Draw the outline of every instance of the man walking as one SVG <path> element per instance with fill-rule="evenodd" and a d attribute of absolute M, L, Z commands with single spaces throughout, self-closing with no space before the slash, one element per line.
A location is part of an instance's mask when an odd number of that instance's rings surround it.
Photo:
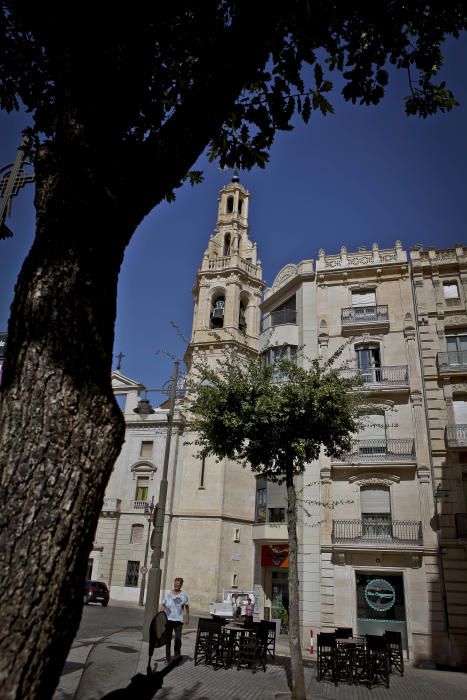
<path fill-rule="evenodd" d="M 181 591 L 183 584 L 183 578 L 178 577 L 174 579 L 173 589 L 170 591 L 166 591 L 160 607 L 166 613 L 168 622 L 166 632 L 166 659 L 168 664 L 171 659 L 171 649 L 172 631 L 174 631 L 175 640 L 174 645 L 174 657 L 180 656 L 181 652 L 181 637 L 183 624 L 189 624 L 189 612 L 188 597 L 186 593 Z"/>

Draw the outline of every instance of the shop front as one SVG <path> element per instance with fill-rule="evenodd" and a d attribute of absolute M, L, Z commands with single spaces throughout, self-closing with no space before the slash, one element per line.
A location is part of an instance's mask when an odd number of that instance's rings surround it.
<path fill-rule="evenodd" d="M 265 619 L 269 619 L 281 621 L 283 629 L 287 626 L 288 618 L 289 599 L 288 592 L 288 544 L 278 544 L 262 545 L 261 550 L 261 561 L 263 584 L 265 599 L 264 615 Z"/>
<path fill-rule="evenodd" d="M 355 572 L 356 580 L 357 634 L 362 635 L 368 634 L 381 635 L 386 631 L 396 631 L 401 633 L 404 649 L 407 650 L 407 637 L 406 610 L 404 596 L 404 583 L 402 574 L 386 574 L 385 572 L 363 573 Z"/>

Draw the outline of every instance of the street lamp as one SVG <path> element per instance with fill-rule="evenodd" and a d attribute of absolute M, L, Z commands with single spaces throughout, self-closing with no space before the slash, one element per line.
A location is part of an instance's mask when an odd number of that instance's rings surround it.
<path fill-rule="evenodd" d="M 167 480 L 173 420 L 175 409 L 175 400 L 177 395 L 179 362 L 175 360 L 169 398 L 169 408 L 164 458 L 162 475 L 160 484 L 158 504 L 154 510 L 152 519 L 154 527 L 152 538 L 152 552 L 148 577 L 143 626 L 143 640 L 148 642 L 150 624 L 158 609 L 161 585 L 161 562 L 163 535 L 168 482 Z M 134 411 L 141 415 L 147 415 L 154 412 L 147 399 L 141 399 Z"/>
<path fill-rule="evenodd" d="M 152 497 L 150 504 L 146 503 L 145 506 L 144 513 L 147 517 L 148 523 L 148 528 L 146 544 L 145 549 L 144 562 L 141 572 L 142 574 L 139 601 L 139 605 L 142 606 L 144 605 L 144 597 L 146 580 L 148 555 L 151 529 L 152 516 L 154 508 L 154 497 Z"/>

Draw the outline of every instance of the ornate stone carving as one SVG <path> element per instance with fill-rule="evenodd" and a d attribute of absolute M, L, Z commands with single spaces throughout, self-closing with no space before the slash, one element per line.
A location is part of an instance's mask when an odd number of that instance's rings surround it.
<path fill-rule="evenodd" d="M 450 327 L 465 326 L 467 325 L 467 315 L 454 315 L 452 316 L 447 316 L 445 319 L 445 326 L 446 328 Z"/>
<path fill-rule="evenodd" d="M 400 483 L 400 477 L 396 475 L 387 473 L 371 473 L 366 475 L 354 475 L 349 478 L 349 483 L 355 484 L 359 486 L 362 485 L 379 485 L 390 486 L 394 483 Z"/>
<path fill-rule="evenodd" d="M 272 288 L 274 291 L 285 285 L 288 281 L 297 275 L 297 266 L 293 264 L 289 264 L 282 268 L 277 275 L 274 281 Z"/>

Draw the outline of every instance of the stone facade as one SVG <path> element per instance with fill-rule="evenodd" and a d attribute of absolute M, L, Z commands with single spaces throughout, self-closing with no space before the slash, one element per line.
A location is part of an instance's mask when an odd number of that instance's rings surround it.
<path fill-rule="evenodd" d="M 369 405 L 368 420 L 347 456 L 335 461 L 322 454 L 296 482 L 301 497 L 312 503 L 307 516 L 299 518 L 299 569 L 303 646 L 308 646 L 309 633 L 346 625 L 361 633 L 401 630 L 409 657 L 461 665 L 466 663 L 467 589 L 467 263 L 464 246 L 442 251 L 412 249 L 410 257 L 397 240 L 393 248 L 350 251 L 330 255 L 321 249 L 317 259 L 283 266 L 270 289 L 263 290 L 261 265 L 248 231 L 249 194 L 236 177 L 220 192 L 217 222 L 195 280 L 192 336 L 185 358 L 189 373 L 200 358 L 212 364 L 227 345 L 252 356 L 262 352 L 266 362 L 273 362 L 282 352 L 305 368 L 312 359 L 324 362 L 345 343 L 341 371 L 360 375 Z M 184 577 L 193 607 L 206 612 L 211 602 L 224 598 L 227 591 L 255 591 L 259 615 L 276 618 L 287 601 L 287 545 L 285 488 L 260 480 L 234 462 L 195 458 L 192 437 L 184 432 L 177 407 L 171 446 L 164 542 L 162 589 L 175 575 Z M 113 597 L 137 600 L 145 583 L 140 567 L 147 561 L 149 525 L 144 505 L 157 500 L 165 445 L 167 408 L 161 407 L 148 417 L 133 412 L 144 387 L 114 371 L 114 391 L 125 398 L 126 441 L 110 481 L 92 555 L 92 577 L 107 580 Z"/>

